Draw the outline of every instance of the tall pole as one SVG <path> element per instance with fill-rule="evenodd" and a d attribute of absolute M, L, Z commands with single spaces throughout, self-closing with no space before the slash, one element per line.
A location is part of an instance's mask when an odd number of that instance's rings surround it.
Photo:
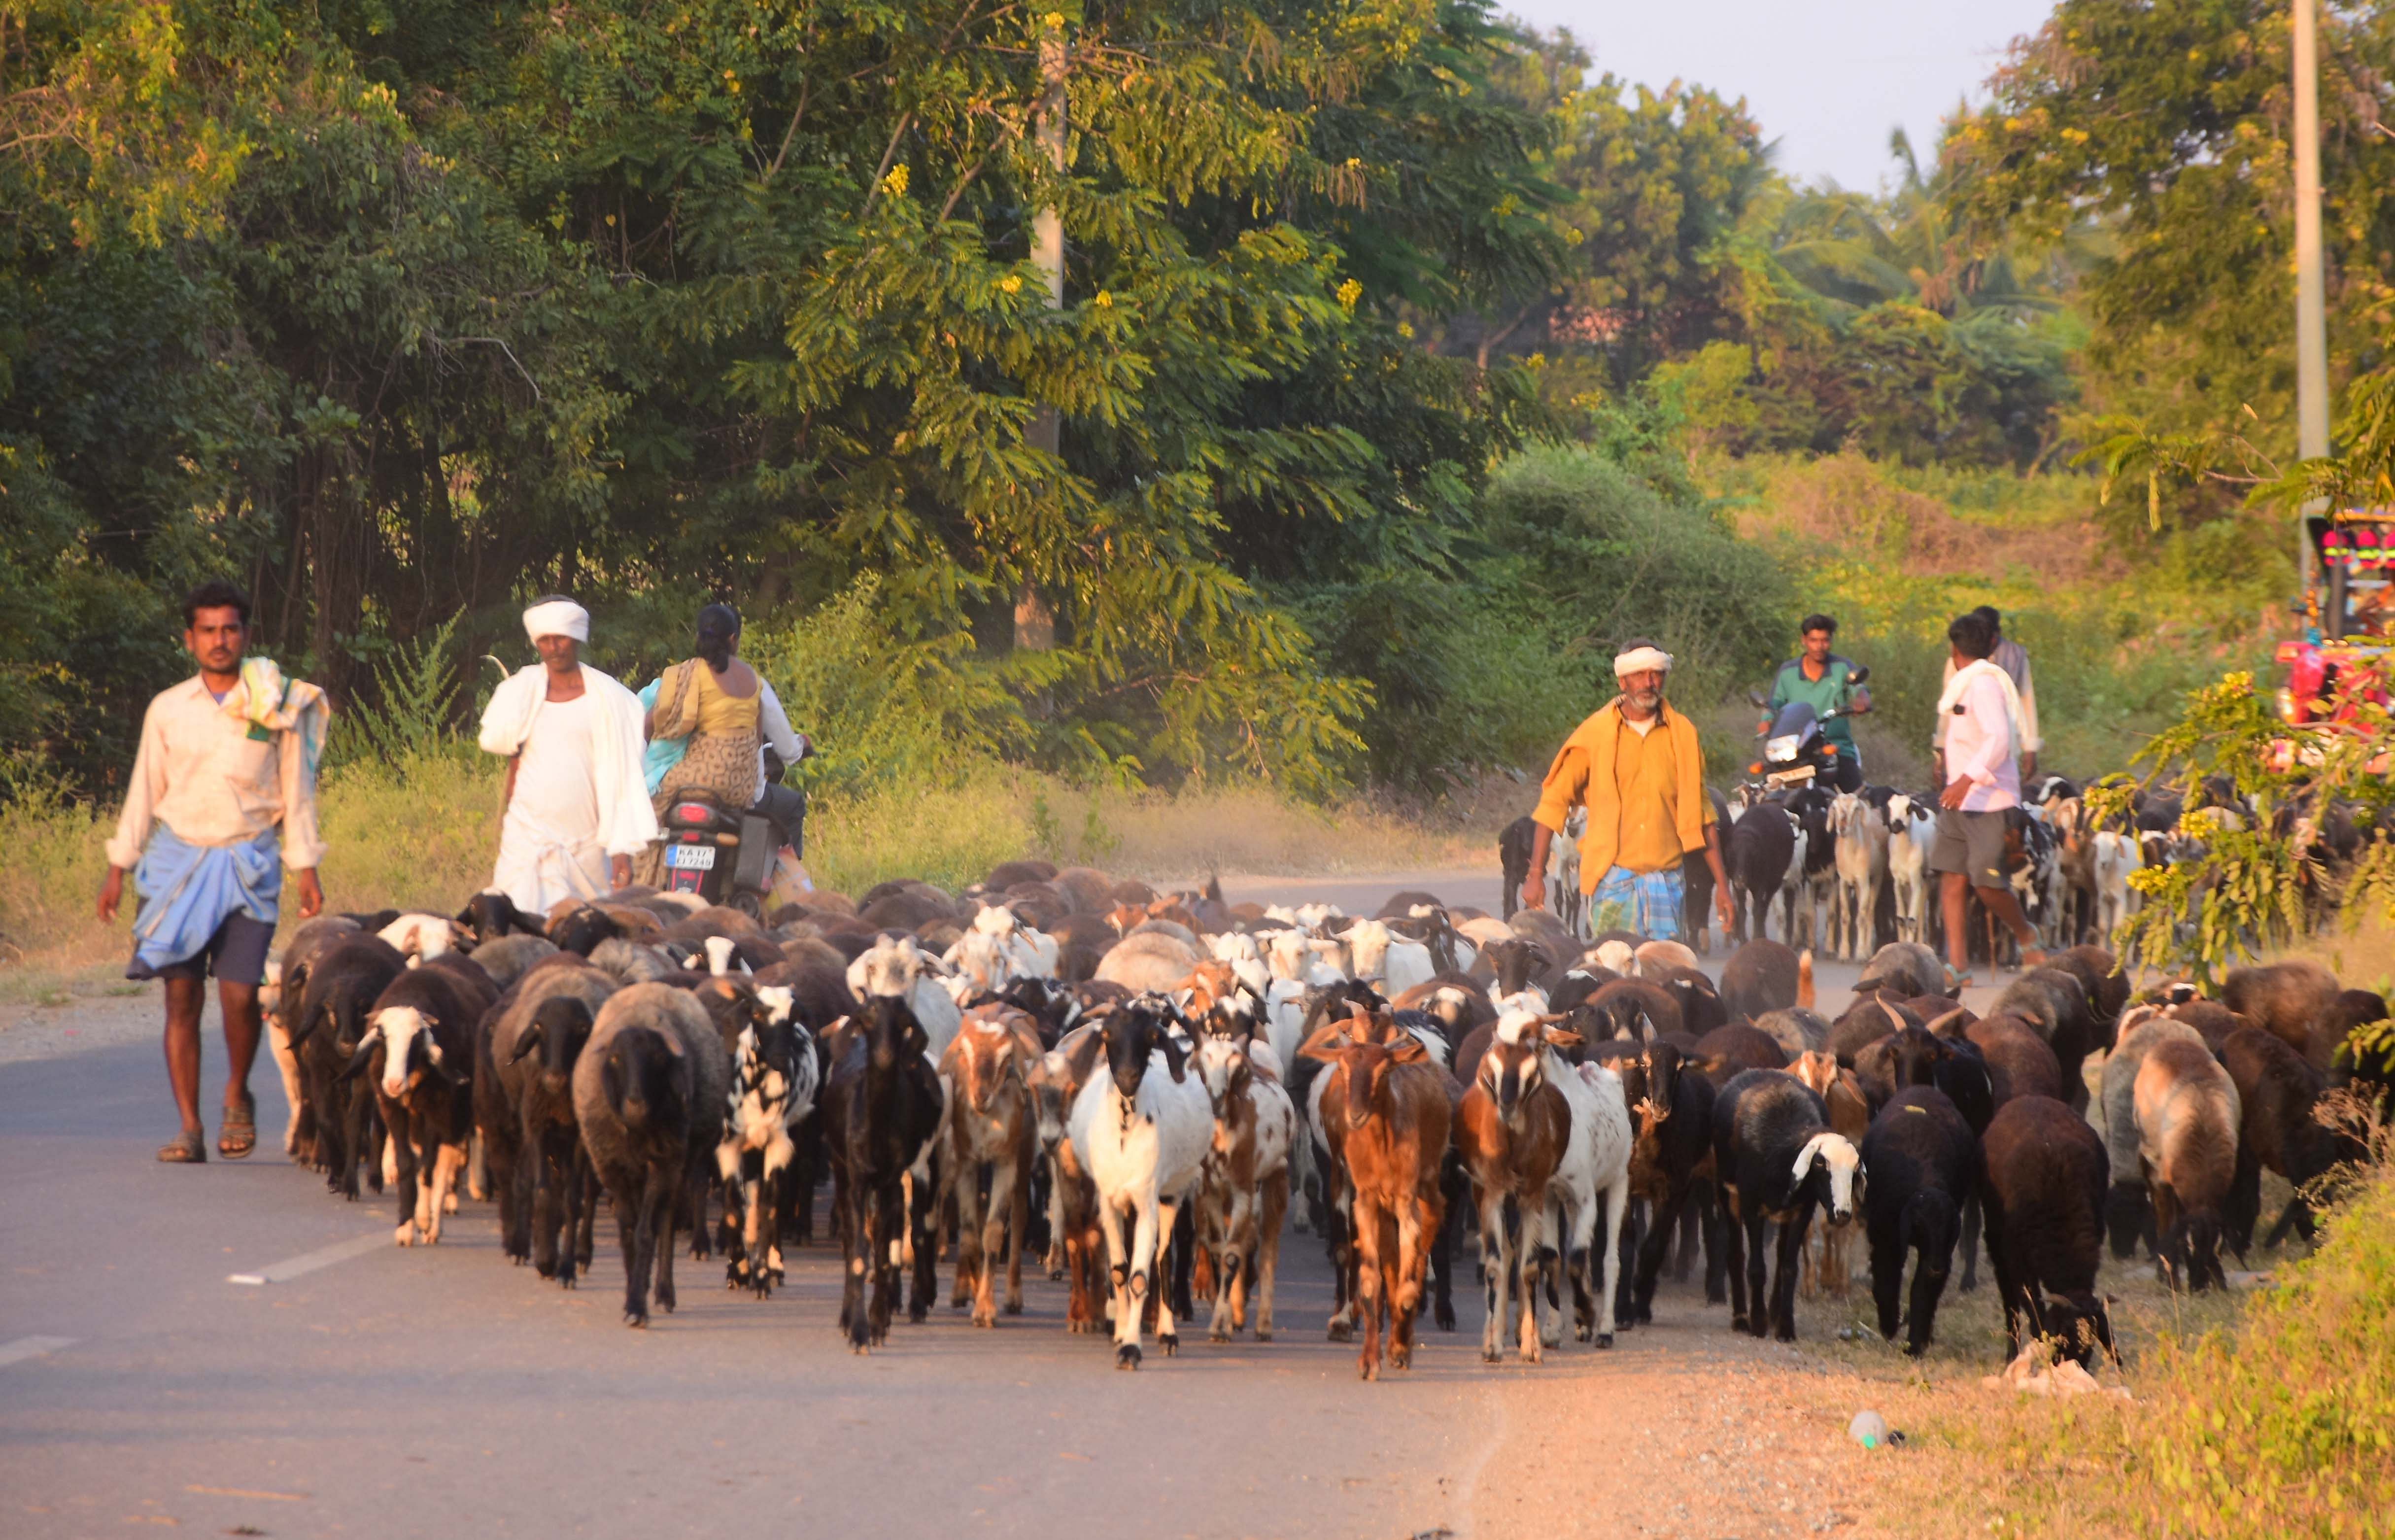
<path fill-rule="evenodd" d="M 2299 454 L 2306 458 L 2324 457 L 2331 451 L 2325 327 L 2318 88 L 2317 0 L 2293 0 L 2294 137 L 2296 201 L 2297 419 Z M 2312 553 L 2308 517 L 2320 510 L 2316 503 L 2303 510 L 2299 561 L 2307 592 L 2310 588 Z"/>
<path fill-rule="evenodd" d="M 1065 36 L 1059 13 L 1051 13 L 1039 45 L 1039 62 L 1043 85 L 1036 138 L 1053 170 L 1061 176 L 1066 163 L 1068 61 Z M 1064 235 L 1059 209 L 1052 204 L 1035 211 L 1030 256 L 1045 275 L 1051 310 L 1062 310 L 1065 285 Z M 1014 644 L 1019 650 L 1049 650 L 1054 644 L 1054 614 L 1034 582 L 1026 576 L 1018 591 L 1014 609 Z M 1041 405 L 1028 432 L 1029 443 L 1053 456 L 1061 449 L 1060 414 L 1052 405 Z"/>

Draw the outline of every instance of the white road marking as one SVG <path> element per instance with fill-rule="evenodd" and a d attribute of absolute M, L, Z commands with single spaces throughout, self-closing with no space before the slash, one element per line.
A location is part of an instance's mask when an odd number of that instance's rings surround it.
<path fill-rule="evenodd" d="M 58 1336 L 30 1335 L 0 1345 L 0 1367 L 46 1355 L 73 1345 L 77 1339 Z"/>
<path fill-rule="evenodd" d="M 227 1281 L 233 1284 L 255 1286 L 284 1282 L 308 1273 L 391 1244 L 386 1234 L 377 1233 L 339 1242 L 276 1263 L 258 1271 L 229 1275 Z"/>

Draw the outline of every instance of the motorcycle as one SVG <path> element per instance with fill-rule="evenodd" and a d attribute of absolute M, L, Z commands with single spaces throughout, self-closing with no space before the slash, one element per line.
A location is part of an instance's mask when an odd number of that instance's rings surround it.
<path fill-rule="evenodd" d="M 1784 706 L 1776 718 L 1758 725 L 1757 737 L 1765 741 L 1763 756 L 1749 766 L 1750 774 L 1761 777 L 1757 785 L 1760 795 L 1766 796 L 1827 778 L 1836 766 L 1837 748 L 1823 736 L 1824 723 L 1852 713 L 1847 707 L 1821 714 L 1808 702 L 1795 701 Z M 1869 679 L 1869 667 L 1857 667 L 1846 675 L 1849 687 L 1861 684 Z M 1767 710 L 1767 702 L 1760 692 L 1750 691 L 1747 697 L 1755 708 Z"/>
<path fill-rule="evenodd" d="M 668 806 L 660 822 L 664 844 L 662 874 L 665 891 L 692 894 L 710 905 L 725 905 L 762 921 L 782 840 L 773 822 L 755 811 L 732 808 L 712 794 L 695 790 L 682 793 Z M 779 757 L 769 750 L 766 756 L 766 779 L 778 784 L 785 771 Z M 814 752 L 810 742 L 801 753 L 802 760 Z"/>

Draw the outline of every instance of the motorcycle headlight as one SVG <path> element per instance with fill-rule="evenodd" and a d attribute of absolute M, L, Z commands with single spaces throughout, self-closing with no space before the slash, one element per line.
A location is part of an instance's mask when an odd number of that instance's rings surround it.
<path fill-rule="evenodd" d="M 1766 758 L 1773 760 L 1786 760 L 1793 759 L 1798 748 L 1799 738 L 1797 735 L 1791 734 L 1771 737 L 1766 742 Z"/>
<path fill-rule="evenodd" d="M 2292 724 L 2302 724 L 2306 715 L 2292 688 L 2283 686 L 2277 692 L 2277 704 L 2283 720 Z"/>

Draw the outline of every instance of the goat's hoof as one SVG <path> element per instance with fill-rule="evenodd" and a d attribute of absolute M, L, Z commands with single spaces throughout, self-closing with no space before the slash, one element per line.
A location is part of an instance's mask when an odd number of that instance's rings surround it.
<path fill-rule="evenodd" d="M 972 1323 L 974 1327 L 994 1329 L 997 1323 L 997 1317 L 995 1313 L 977 1310 L 973 1315 Z"/>
<path fill-rule="evenodd" d="M 1117 1367 L 1118 1371 L 1135 1371 L 1141 1366 L 1142 1349 L 1136 1344 L 1122 1344 L 1118 1346 Z"/>
<path fill-rule="evenodd" d="M 1066 1270 L 1061 1267 L 1050 1267 L 1048 1277 L 1051 1282 L 1063 1282 L 1066 1281 Z"/>
<path fill-rule="evenodd" d="M 1178 1334 L 1161 1334 L 1158 1339 L 1159 1347 L 1166 1357 L 1170 1358 L 1177 1356 L 1179 1342 Z"/>
<path fill-rule="evenodd" d="M 1610 1333 L 1601 1333 L 1595 1338 L 1595 1347 L 1599 1349 L 1610 1349 L 1614 1345 L 1614 1334 Z"/>
<path fill-rule="evenodd" d="M 625 1315 L 625 1323 L 628 1327 L 635 1329 L 645 1329 L 650 1322 L 647 1313 L 628 1310 Z"/>
<path fill-rule="evenodd" d="M 1274 1332 L 1270 1327 L 1259 1326 L 1255 1334 L 1255 1340 L 1259 1343 L 1268 1343 L 1274 1340 Z"/>
<path fill-rule="evenodd" d="M 1499 1351 L 1484 1349 L 1482 1356 L 1482 1361 L 1486 1364 L 1500 1364 L 1502 1361 L 1503 1355 Z"/>
<path fill-rule="evenodd" d="M 1009 1316 L 1020 1316 L 1025 1310 L 1025 1302 L 1019 1297 L 1012 1297 L 1005 1301 L 1001 1308 L 1002 1313 Z"/>
<path fill-rule="evenodd" d="M 415 1241 L 413 1224 L 403 1223 L 396 1228 L 394 1233 L 394 1241 L 397 1245 L 404 1247 L 412 1246 Z"/>
<path fill-rule="evenodd" d="M 1343 1323 L 1334 1322 L 1329 1326 L 1327 1333 L 1328 1341 L 1343 1343 L 1352 1339 L 1352 1327 Z"/>
<path fill-rule="evenodd" d="M 1368 1382 L 1378 1378 L 1378 1366 L 1370 1360 L 1365 1360 L 1359 1365 L 1359 1377 Z"/>
<path fill-rule="evenodd" d="M 1452 1332 L 1456 1330 L 1457 1319 L 1453 1308 L 1449 1306 L 1442 1306 L 1435 1308 L 1435 1322 L 1438 1330 L 1445 1332 Z"/>
<path fill-rule="evenodd" d="M 1232 1334 L 1225 1330 L 1219 1328 L 1210 1330 L 1209 1341 L 1219 1344 L 1227 1344 L 1233 1340 Z"/>

